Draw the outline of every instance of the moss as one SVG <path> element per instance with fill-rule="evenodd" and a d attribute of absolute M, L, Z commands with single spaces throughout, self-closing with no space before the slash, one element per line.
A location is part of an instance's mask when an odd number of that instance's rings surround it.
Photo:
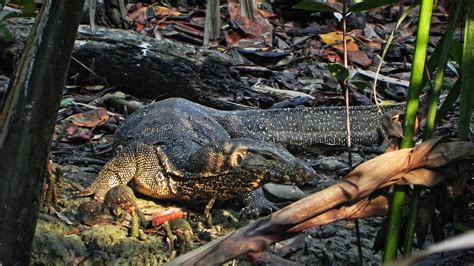
<path fill-rule="evenodd" d="M 58 223 L 53 223 L 40 220 L 37 225 L 36 230 L 35 237 L 33 242 L 32 261 L 33 264 L 76 264 L 88 255 L 86 246 L 82 241 L 80 236 L 72 234 L 67 236 L 63 233 L 69 229 L 67 227 Z"/>

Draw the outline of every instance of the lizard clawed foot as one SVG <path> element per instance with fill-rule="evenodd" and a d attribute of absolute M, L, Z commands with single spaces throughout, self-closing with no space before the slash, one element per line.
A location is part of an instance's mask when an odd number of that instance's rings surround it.
<path fill-rule="evenodd" d="M 94 195 L 94 191 L 91 190 L 87 188 L 84 189 L 74 194 L 75 197 L 85 197 Z"/>
<path fill-rule="evenodd" d="M 273 213 L 275 211 L 279 210 L 279 208 L 273 203 L 269 201 L 268 202 L 270 203 L 266 204 L 260 204 L 257 206 L 248 206 L 241 209 L 239 216 L 240 219 L 247 219 L 258 218 L 259 216 L 266 215 Z"/>
<path fill-rule="evenodd" d="M 77 192 L 74 196 L 75 197 L 85 197 L 92 196 L 97 200 L 104 200 L 105 196 L 105 195 L 107 191 L 96 191 L 90 187 L 89 187 L 87 188 L 86 188 L 81 191 Z"/>
<path fill-rule="evenodd" d="M 240 213 L 240 218 L 249 219 L 258 217 L 262 215 L 267 215 L 269 214 L 280 209 L 272 202 L 267 199 L 264 194 L 262 188 L 258 188 L 258 189 L 251 192 L 245 195 L 243 199 L 247 206 L 242 209 Z"/>

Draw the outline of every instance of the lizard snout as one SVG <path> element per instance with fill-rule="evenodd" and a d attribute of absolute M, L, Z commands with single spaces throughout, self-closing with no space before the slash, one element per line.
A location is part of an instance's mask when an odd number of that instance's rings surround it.
<path fill-rule="evenodd" d="M 297 183 L 311 180 L 317 177 L 319 177 L 317 173 L 312 167 L 308 165 L 304 162 L 298 159 L 295 160 L 295 164 L 296 168 L 293 175 L 291 176 L 292 178 L 291 182 Z"/>

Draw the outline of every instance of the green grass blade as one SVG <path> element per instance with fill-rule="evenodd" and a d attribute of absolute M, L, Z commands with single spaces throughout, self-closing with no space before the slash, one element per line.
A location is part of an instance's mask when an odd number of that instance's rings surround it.
<path fill-rule="evenodd" d="M 383 63 L 389 48 L 391 46 L 392 40 L 393 42 L 395 32 L 397 31 L 401 24 L 405 19 L 413 10 L 419 3 L 415 2 L 402 14 L 402 15 L 398 20 L 396 25 L 392 31 L 387 41 L 383 51 L 382 54 L 380 61 L 377 67 L 376 73 L 372 87 L 374 100 L 375 104 L 378 105 L 376 88 L 379 74 Z"/>
<path fill-rule="evenodd" d="M 461 88 L 461 82 L 462 78 L 461 78 L 456 81 L 456 82 L 450 89 L 450 90 L 446 98 L 442 104 L 438 111 L 438 114 L 436 118 L 436 123 L 437 123 L 443 118 L 444 118 L 451 109 L 458 98 L 460 94 Z"/>
<path fill-rule="evenodd" d="M 456 28 L 459 23 L 461 17 L 462 11 L 462 7 L 464 4 L 464 0 L 458 0 L 456 7 L 453 13 L 451 14 L 444 40 L 444 43 L 441 43 L 442 47 L 440 58 L 437 69 L 431 101 L 428 110 L 423 136 L 423 140 L 431 139 L 432 138 L 435 121 L 437 113 L 437 107 L 439 102 L 439 98 L 443 84 L 446 66 L 449 58 L 452 40 L 453 40 Z"/>
<path fill-rule="evenodd" d="M 459 138 L 462 140 L 468 140 L 470 133 L 470 123 L 472 112 L 472 104 L 474 100 L 474 91 L 472 87 L 474 83 L 474 1 L 470 0 L 467 6 L 467 14 L 465 30 L 464 43 L 462 58 L 462 70 L 461 93 L 460 110 L 459 133 Z"/>

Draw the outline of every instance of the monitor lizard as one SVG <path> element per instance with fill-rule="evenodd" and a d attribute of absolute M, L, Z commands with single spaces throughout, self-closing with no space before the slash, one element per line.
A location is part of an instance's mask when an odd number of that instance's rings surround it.
<path fill-rule="evenodd" d="M 243 197 L 257 208 L 269 207 L 269 202 L 262 198 L 259 188 L 262 183 L 272 182 L 281 183 L 296 183 L 317 177 L 315 171 L 293 155 L 287 150 L 321 144 L 346 145 L 345 107 L 324 107 L 262 110 L 222 111 L 211 108 L 180 98 L 171 98 L 148 105 L 129 116 L 115 134 L 115 145 L 118 152 L 104 167 L 91 185 L 78 194 L 82 196 L 93 195 L 101 199 L 110 188 L 132 182 L 136 191 L 155 198 L 199 202 L 205 202 L 211 199 L 224 200 Z M 350 107 L 352 131 L 352 144 L 369 145 L 380 143 L 383 138 L 381 123 L 382 112 L 375 106 Z M 403 105 L 384 106 L 382 111 L 401 109 Z"/>

